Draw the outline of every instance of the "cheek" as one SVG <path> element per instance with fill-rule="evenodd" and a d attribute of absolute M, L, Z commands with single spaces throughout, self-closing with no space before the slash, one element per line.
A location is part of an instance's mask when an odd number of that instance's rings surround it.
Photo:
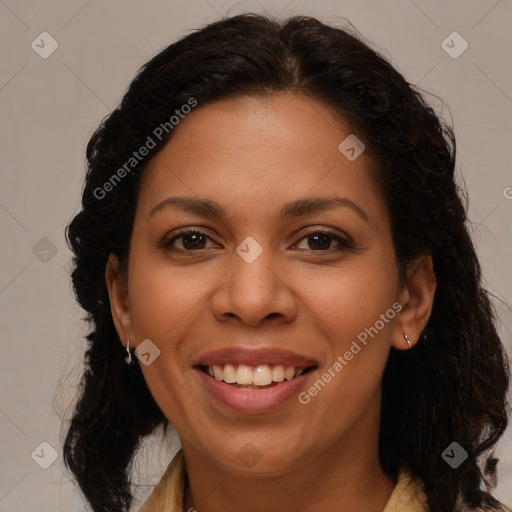
<path fill-rule="evenodd" d="M 143 258 L 133 261 L 132 268 L 133 272 L 130 277 L 129 286 L 130 305 L 135 333 L 138 339 L 144 337 L 157 340 L 180 337 L 187 328 L 187 316 L 193 316 L 196 309 L 203 307 L 213 283 L 212 274 L 184 268 L 174 269 L 168 265 L 158 264 Z"/>
<path fill-rule="evenodd" d="M 140 364 L 143 375 L 152 395 L 166 417 L 179 429 L 186 429 L 188 419 L 198 413 L 189 405 L 196 398 L 189 394 L 184 377 L 187 359 L 185 347 L 197 318 L 197 312 L 205 307 L 204 302 L 209 295 L 208 291 L 213 284 L 201 273 L 182 268 L 178 270 L 167 265 L 139 257 L 130 262 L 132 273 L 129 283 L 130 308 L 132 313 L 132 323 L 134 334 L 138 342 L 148 338 L 159 348 L 160 352 L 157 358 L 148 365 Z"/>
<path fill-rule="evenodd" d="M 372 255 L 362 258 L 354 258 L 350 265 L 333 268 L 316 273 L 304 272 L 296 288 L 299 297 L 327 328 L 328 337 L 341 347 L 350 342 L 366 329 L 374 325 L 377 320 L 391 308 L 396 299 L 397 287 L 397 272 L 392 253 L 389 258 L 380 251 L 380 256 Z M 390 324 L 386 323 L 382 331 L 387 331 Z"/>
<path fill-rule="evenodd" d="M 329 355 L 319 373 L 318 379 L 306 390 L 301 403 L 310 403 L 313 410 L 318 411 L 318 417 L 324 418 L 323 422 L 330 425 L 331 434 L 335 435 L 343 425 L 353 420 L 356 415 L 362 414 L 368 405 L 377 403 L 381 378 L 389 354 L 392 330 L 396 316 L 396 282 L 394 268 L 376 260 L 373 265 L 368 261 L 360 268 L 352 267 L 350 272 L 339 272 L 337 280 L 330 280 L 326 278 L 315 282 L 322 286 L 308 287 L 309 299 L 304 298 L 305 302 L 313 305 L 312 309 L 318 320 L 316 323 L 326 336 Z M 342 415 L 338 405 L 345 411 Z"/>

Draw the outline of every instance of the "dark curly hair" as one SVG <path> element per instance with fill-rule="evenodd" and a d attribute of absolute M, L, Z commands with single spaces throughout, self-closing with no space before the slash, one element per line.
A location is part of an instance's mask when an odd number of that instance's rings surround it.
<path fill-rule="evenodd" d="M 395 251 L 401 278 L 417 255 L 431 254 L 438 283 L 431 316 L 417 346 L 411 351 L 391 350 L 384 375 L 379 451 L 383 469 L 392 477 L 404 461 L 414 476 L 421 478 L 432 512 L 456 511 L 460 503 L 498 511 L 498 503 L 491 495 L 497 462 L 490 452 L 506 429 L 508 418 L 506 397 L 510 374 L 503 345 L 498 334 L 489 293 L 482 287 L 480 266 L 468 229 L 466 197 L 455 181 L 456 144 L 453 129 L 434 112 L 417 88 L 409 83 L 381 54 L 352 28 L 343 29 L 329 26 L 312 17 L 296 16 L 281 22 L 269 15 L 245 14 L 222 19 L 188 35 L 164 49 L 140 69 L 118 107 L 105 118 L 87 145 L 87 172 L 82 197 L 82 208 L 66 228 L 66 240 L 73 253 L 72 284 L 79 304 L 87 312 L 90 328 L 81 387 L 64 443 L 64 459 L 94 512 L 128 511 L 133 499 L 130 482 L 135 453 L 145 438 L 161 425 L 166 433 L 169 423 L 151 395 L 137 360 L 128 368 L 123 362 L 125 352 L 113 324 L 105 277 L 105 267 L 110 253 L 115 253 L 126 268 L 140 181 L 148 161 L 171 139 L 172 129 L 148 153 L 108 189 L 104 186 L 161 125 L 192 99 L 199 105 L 237 95 L 262 95 L 290 91 L 323 103 L 346 119 L 365 146 L 389 210 Z M 468 459 L 454 471 L 440 455 L 455 440 L 468 452 Z"/>

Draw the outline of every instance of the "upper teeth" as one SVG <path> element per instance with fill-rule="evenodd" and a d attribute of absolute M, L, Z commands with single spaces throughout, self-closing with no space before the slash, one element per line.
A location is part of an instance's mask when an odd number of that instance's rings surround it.
<path fill-rule="evenodd" d="M 222 380 L 227 383 L 235 383 L 243 385 L 253 385 L 265 386 L 271 384 L 272 381 L 277 382 L 281 382 L 284 380 L 290 380 L 302 374 L 306 368 L 298 367 L 278 365 L 269 366 L 268 364 L 259 365 L 253 368 L 247 365 L 239 365 L 237 366 L 229 364 L 216 364 L 207 366 L 207 370 L 210 376 L 214 377 L 218 380 Z"/>

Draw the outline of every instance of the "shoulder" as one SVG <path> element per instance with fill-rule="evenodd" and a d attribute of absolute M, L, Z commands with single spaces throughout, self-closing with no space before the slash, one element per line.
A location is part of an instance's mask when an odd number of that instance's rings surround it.
<path fill-rule="evenodd" d="M 412 476 L 405 466 L 401 466 L 395 487 L 386 507 L 383 512 L 431 512 L 428 506 L 426 494 L 421 479 Z M 462 504 L 459 499 L 455 509 L 459 512 L 489 512 L 489 509 L 477 508 L 471 508 Z M 500 512 L 512 512 L 512 511 L 503 505 L 501 505 Z"/>
<path fill-rule="evenodd" d="M 411 475 L 405 465 L 401 465 L 396 484 L 394 488 L 391 496 L 383 512 L 429 512 L 426 498 L 421 481 Z"/>
<path fill-rule="evenodd" d="M 183 496 L 186 473 L 182 449 L 179 450 L 172 459 L 161 478 L 155 486 L 152 491 L 139 510 L 139 512 L 182 512 L 183 508 Z"/>

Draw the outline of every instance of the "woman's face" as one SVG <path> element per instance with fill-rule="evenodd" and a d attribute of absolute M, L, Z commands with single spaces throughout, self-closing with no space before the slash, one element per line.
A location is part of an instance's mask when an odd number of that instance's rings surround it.
<path fill-rule="evenodd" d="M 127 296 L 124 302 L 120 276 L 117 288 L 110 289 L 117 329 L 123 342 L 128 338 L 133 348 L 145 341 L 137 353 L 144 376 L 157 403 L 179 433 L 184 447 L 201 452 L 223 467 L 237 470 L 282 472 L 308 464 L 318 453 L 329 453 L 334 445 L 355 451 L 378 432 L 381 379 L 391 345 L 406 349 L 399 311 L 408 298 L 407 290 L 400 288 L 388 214 L 383 197 L 369 174 L 370 161 L 364 150 L 358 157 L 349 127 L 326 106 L 311 99 L 287 92 L 270 97 L 242 97 L 197 107 L 175 127 L 172 139 L 150 162 L 141 185 L 130 249 Z M 232 380 L 260 383 L 244 389 L 233 384 Z M 191 228 L 201 234 L 186 235 Z"/>

